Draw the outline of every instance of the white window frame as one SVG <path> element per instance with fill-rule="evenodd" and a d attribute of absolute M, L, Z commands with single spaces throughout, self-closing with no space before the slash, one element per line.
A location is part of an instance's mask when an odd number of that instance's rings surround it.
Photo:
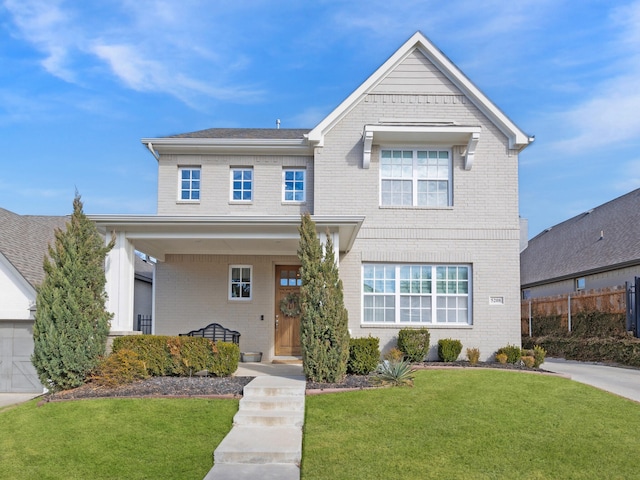
<path fill-rule="evenodd" d="M 231 301 L 248 301 L 252 300 L 253 288 L 253 269 L 252 265 L 229 265 L 228 299 Z M 234 295 L 234 286 L 237 286 L 241 289 L 238 291 L 242 292 L 245 287 L 248 288 L 248 296 L 238 296 Z M 233 269 L 239 269 L 240 277 L 236 280 Z M 245 269 L 248 269 L 249 276 L 248 280 L 243 275 Z"/>
<path fill-rule="evenodd" d="M 290 204 L 291 203 L 300 204 L 306 202 L 307 184 L 307 175 L 306 168 L 296 168 L 284 167 L 282 173 L 282 202 Z M 302 172 L 303 178 L 302 199 L 296 199 L 290 200 L 286 199 L 287 192 L 291 192 L 293 190 L 287 190 L 286 187 L 287 183 L 286 174 L 289 172 L 294 172 L 294 176 L 298 172 Z M 294 197 L 296 192 L 299 192 L 300 190 L 295 189 L 295 184 L 294 187 Z M 294 179 L 293 182 L 298 184 L 298 181 Z"/>
<path fill-rule="evenodd" d="M 254 171 L 253 167 L 230 167 L 230 202 L 235 203 L 253 203 L 254 187 Z M 239 180 L 242 184 L 240 190 L 239 190 L 241 194 L 248 191 L 250 196 L 250 199 L 235 199 L 233 194 L 237 191 L 234 187 L 235 182 L 234 175 L 237 172 L 242 172 L 243 179 Z M 248 182 L 244 178 L 244 173 L 249 171 L 251 175 L 250 184 L 250 189 L 248 190 L 244 189 L 244 183 Z"/>
<path fill-rule="evenodd" d="M 389 264 L 388 263 L 362 263 L 361 274 L 361 324 L 368 326 L 430 326 L 451 327 L 472 325 L 472 305 L 473 299 L 472 264 Z M 419 318 L 423 313 L 430 318 L 424 322 Z M 453 274 L 454 268 L 456 273 L 456 280 L 449 278 L 449 273 Z M 466 279 L 462 273 L 462 269 L 466 270 Z M 406 272 L 410 273 L 405 278 L 402 274 Z M 443 272 L 446 278 L 439 277 Z M 447 291 L 460 289 L 464 291 Z M 370 272 L 373 267 L 373 278 Z M 440 291 L 443 286 L 445 291 Z"/>
<path fill-rule="evenodd" d="M 201 199 L 202 185 L 202 170 L 201 166 L 180 166 L 178 169 L 178 202 L 191 203 L 199 203 Z M 189 176 L 189 178 L 183 180 L 183 172 L 188 172 L 186 171 L 192 172 Z M 194 180 L 193 174 L 196 170 L 198 173 L 198 178 Z M 184 189 L 183 181 L 185 181 L 189 183 L 188 187 Z M 183 192 L 188 192 L 188 198 L 183 198 Z M 197 198 L 193 198 L 194 192 L 197 192 Z M 197 182 L 197 188 L 194 188 L 194 182 Z"/>
<path fill-rule="evenodd" d="M 416 147 L 380 147 L 379 189 L 379 206 L 385 208 L 446 208 L 453 206 L 453 148 L 438 146 L 426 146 Z M 383 199 L 383 185 L 385 181 L 411 182 L 411 204 L 393 203 L 384 204 Z M 395 169 L 401 171 L 400 175 L 384 175 L 383 157 L 384 152 L 395 152 L 401 152 L 401 155 L 411 152 L 411 175 L 406 175 L 401 167 Z M 420 193 L 419 188 L 420 183 L 446 182 L 447 189 L 446 196 L 446 204 L 419 204 Z M 446 178 L 437 175 L 438 165 L 420 165 L 419 152 L 427 152 L 427 160 L 441 160 L 440 156 L 441 152 L 447 154 L 447 173 Z M 436 158 L 429 157 L 431 151 L 436 153 Z M 421 170 L 427 171 L 425 176 L 420 175 Z M 428 196 L 429 192 L 423 194 Z"/>

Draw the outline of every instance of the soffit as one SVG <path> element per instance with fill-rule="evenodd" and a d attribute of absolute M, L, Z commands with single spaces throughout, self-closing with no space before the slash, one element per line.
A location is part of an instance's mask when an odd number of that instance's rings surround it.
<path fill-rule="evenodd" d="M 300 216 L 258 217 L 220 217 L 128 216 L 94 215 L 90 217 L 102 232 L 123 232 L 136 249 L 162 261 L 169 254 L 283 255 L 296 255 L 299 241 Z M 320 234 L 328 228 L 330 232 L 338 234 L 340 252 L 349 252 L 365 217 L 359 216 L 319 216 L 312 217 Z"/>

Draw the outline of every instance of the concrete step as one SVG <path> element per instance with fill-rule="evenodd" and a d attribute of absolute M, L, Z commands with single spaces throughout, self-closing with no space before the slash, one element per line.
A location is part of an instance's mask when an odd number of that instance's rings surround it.
<path fill-rule="evenodd" d="M 254 410 L 240 409 L 234 417 L 234 425 L 243 426 L 283 426 L 302 427 L 304 423 L 304 410 Z"/>
<path fill-rule="evenodd" d="M 304 396 L 300 397 L 290 396 L 243 396 L 239 403 L 239 407 L 240 411 L 266 411 L 264 410 L 304 411 Z"/>
<path fill-rule="evenodd" d="M 296 378 L 268 377 L 265 376 L 256 378 L 243 388 L 243 396 L 253 396 L 257 395 L 266 396 L 304 396 L 306 383 L 304 379 Z"/>
<path fill-rule="evenodd" d="M 204 480 L 300 480 L 300 470 L 298 466 L 291 464 L 263 464 L 259 465 L 251 464 L 216 464 L 209 472 Z"/>
<path fill-rule="evenodd" d="M 302 429 L 297 427 L 279 427 L 271 426 L 267 427 L 253 426 L 234 426 L 229 433 L 218 446 L 214 453 L 214 464 L 290 464 L 299 465 L 301 460 L 302 438 Z"/>

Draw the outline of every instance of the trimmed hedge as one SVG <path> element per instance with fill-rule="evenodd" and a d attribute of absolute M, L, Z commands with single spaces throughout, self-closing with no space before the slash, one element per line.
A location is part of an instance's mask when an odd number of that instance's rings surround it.
<path fill-rule="evenodd" d="M 571 338 L 541 337 L 535 338 L 523 337 L 523 347 L 532 349 L 534 345 L 539 345 L 546 350 L 547 356 L 563 358 L 573 360 L 596 362 L 613 362 L 629 366 L 640 367 L 640 340 L 628 337 L 624 338 L 615 337 L 605 338 Z"/>
<path fill-rule="evenodd" d="M 379 338 L 370 336 L 359 338 L 350 338 L 349 343 L 349 359 L 347 365 L 347 372 L 351 374 L 362 375 L 367 375 L 376 369 L 379 363 L 380 359 Z"/>
<path fill-rule="evenodd" d="M 208 370 L 210 374 L 218 376 L 229 376 L 237 369 L 240 355 L 239 347 L 235 344 L 226 342 L 216 342 L 200 337 L 176 336 L 138 335 L 114 338 L 112 349 L 113 354 L 124 349 L 132 350 L 145 365 L 147 371 L 150 376 L 189 376 L 201 370 Z"/>
<path fill-rule="evenodd" d="M 567 321 L 559 315 L 541 316 L 534 316 L 532 319 L 532 336 L 537 337 L 545 336 L 554 337 L 576 337 L 589 338 L 593 337 L 604 338 L 615 336 L 626 336 L 626 319 L 625 314 L 594 311 L 585 311 L 572 315 L 572 331 L 568 332 Z"/>
<path fill-rule="evenodd" d="M 460 340 L 447 338 L 438 340 L 438 355 L 441 361 L 446 362 L 455 362 L 458 358 L 462 350 L 462 344 Z"/>
<path fill-rule="evenodd" d="M 403 329 L 399 330 L 398 335 L 397 346 L 404 354 L 406 359 L 411 362 L 422 362 L 428 353 L 430 344 L 430 333 L 427 328 L 420 328 L 418 329 Z"/>

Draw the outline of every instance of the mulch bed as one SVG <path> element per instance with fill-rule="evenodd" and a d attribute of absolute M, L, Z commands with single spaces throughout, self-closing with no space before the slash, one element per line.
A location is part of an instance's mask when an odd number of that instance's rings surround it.
<path fill-rule="evenodd" d="M 117 387 L 104 387 L 89 383 L 75 389 L 54 393 L 44 397 L 43 401 L 55 401 L 72 400 L 88 398 L 155 397 L 161 398 L 176 397 L 222 397 L 242 397 L 243 387 L 251 381 L 254 377 L 154 377 L 148 379 Z M 347 375 L 342 383 L 320 383 L 307 381 L 307 392 L 323 392 L 371 388 L 377 386 L 370 375 Z M 539 372 L 547 372 L 541 369 L 530 369 L 521 365 L 478 362 L 475 366 L 465 362 L 453 362 L 449 363 L 433 362 L 413 363 L 413 367 L 418 369 L 431 368 L 493 368 Z"/>

